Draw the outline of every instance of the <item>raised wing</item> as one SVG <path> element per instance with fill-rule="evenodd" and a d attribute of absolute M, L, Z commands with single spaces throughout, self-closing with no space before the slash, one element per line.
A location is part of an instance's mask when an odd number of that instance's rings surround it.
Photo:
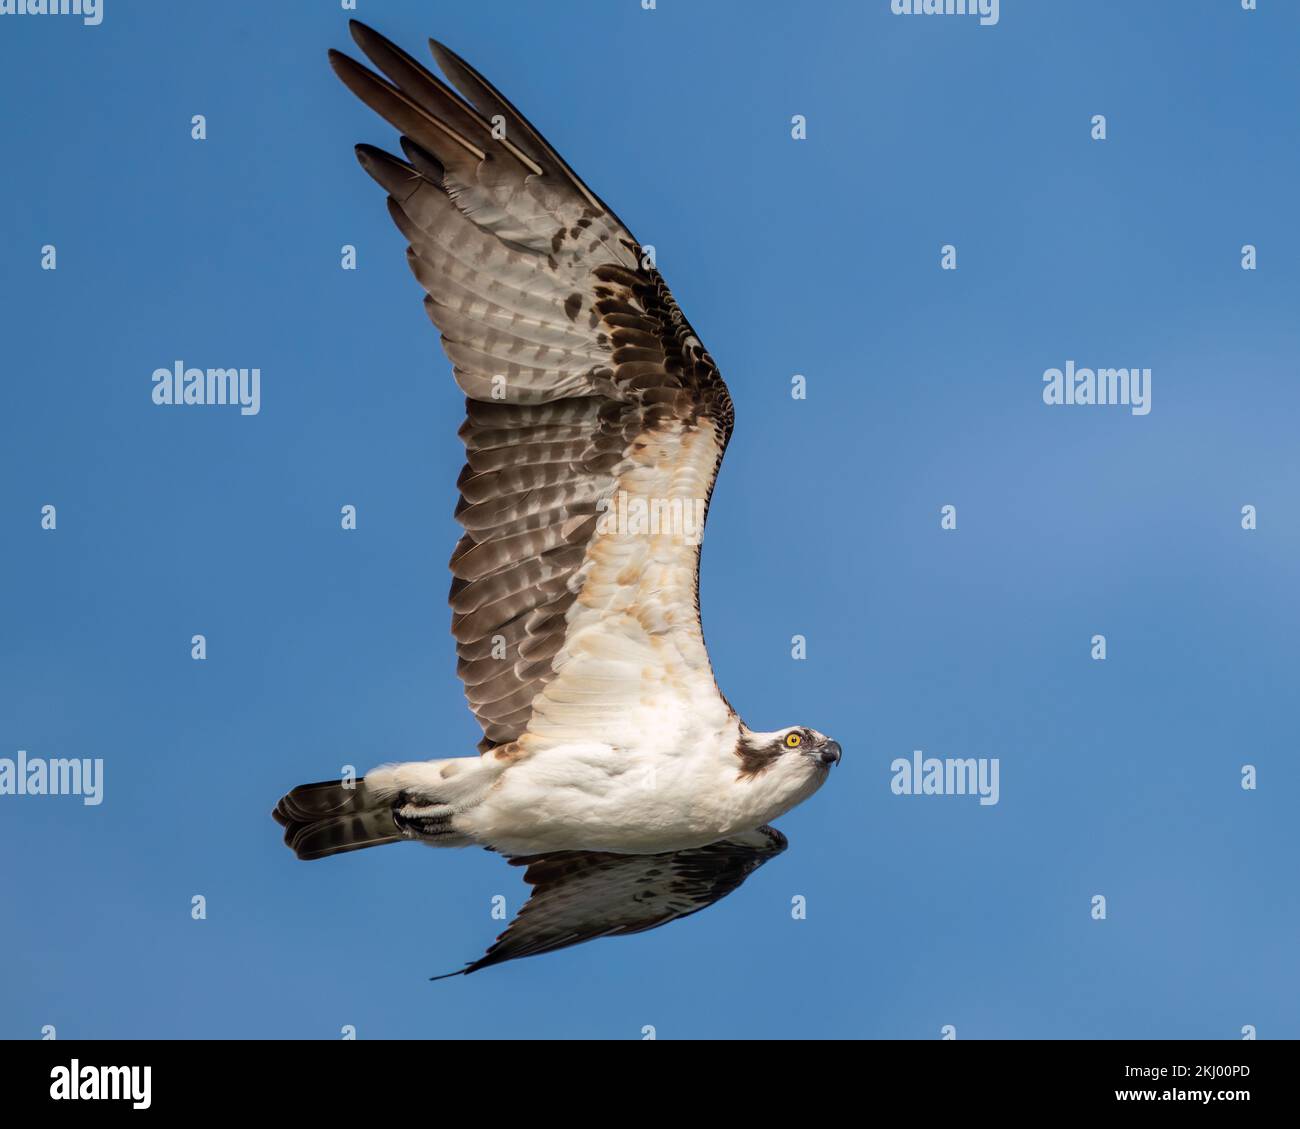
<path fill-rule="evenodd" d="M 352 36 L 389 82 L 343 54 L 331 52 L 332 65 L 348 88 L 400 130 L 405 161 L 368 146 L 357 147 L 362 166 L 388 191 L 391 216 L 410 243 L 407 255 L 468 404 L 461 433 L 467 452 L 457 516 L 465 531 L 451 558 L 453 629 L 466 696 L 484 731 L 483 749 L 518 741 L 521 752 L 557 741 L 629 742 L 645 729 L 644 703 L 653 698 L 659 724 L 721 729 L 731 714 L 714 683 L 698 619 L 698 556 L 707 504 L 733 422 L 732 402 L 717 369 L 636 240 L 522 116 L 481 76 L 447 49 L 431 41 L 433 55 L 464 98 L 383 37 L 354 21 Z"/>
<path fill-rule="evenodd" d="M 550 952 L 605 936 L 620 936 L 652 929 L 705 909 L 738 888 L 756 869 L 786 849 L 787 839 L 776 829 L 765 826 L 700 848 L 655 855 L 622 855 L 586 852 L 570 852 L 510 859 L 512 865 L 528 866 L 524 880 L 534 888 L 526 904 L 484 956 L 449 976 L 465 974 L 509 960 Z"/>

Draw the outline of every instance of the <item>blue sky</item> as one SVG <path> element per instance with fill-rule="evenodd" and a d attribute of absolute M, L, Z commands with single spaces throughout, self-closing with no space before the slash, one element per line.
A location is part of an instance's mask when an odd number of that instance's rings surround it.
<path fill-rule="evenodd" d="M 461 404 L 377 188 L 354 163 L 353 143 L 396 140 L 328 71 L 327 47 L 350 49 L 345 12 L 334 2 L 108 3 L 100 27 L 61 17 L 0 17 L 0 294 L 5 411 L 0 452 L 0 757 L 103 757 L 105 802 L 1 795 L 0 1037 L 230 1037 L 487 1037 L 796 1036 L 1034 1038 L 1299 1036 L 1295 661 L 1300 533 L 1297 155 L 1299 6 L 1273 1 L 1002 3 L 1000 22 L 890 15 L 888 0 L 773 9 L 736 1 L 440 5 L 362 0 L 356 14 L 416 54 L 436 34 L 497 82 L 657 255 L 660 268 L 730 382 L 739 419 L 710 513 L 701 585 L 705 627 L 721 687 L 755 728 L 807 723 L 840 739 L 845 759 L 821 794 L 778 822 L 792 846 L 714 910 L 666 928 L 429 985 L 481 951 L 498 930 L 490 899 L 522 900 L 520 875 L 487 852 L 394 847 L 301 864 L 283 846 L 268 811 L 289 786 L 387 760 L 468 753 L 479 736 L 456 681 L 446 605 Z M 261 367 L 262 412 L 154 406 L 150 373 L 175 362 Z M 890 762 L 912 753 L 1000 759 L 1001 801 L 893 795 Z M 1042 372 L 1066 364 L 1151 367 L 1153 411 L 1043 404 Z M 342 244 L 357 245 L 360 270 L 339 270 Z M 358 506 L 358 531 L 339 530 L 342 504 Z M 208 636 L 207 661 L 189 658 L 193 633 Z M 1244 243 L 1258 246 L 1259 270 L 1240 269 Z M 940 530 L 940 506 L 957 506 L 958 529 Z M 1107 115 L 1107 141 L 1089 138 L 1092 115 Z M 939 270 L 940 246 L 952 243 L 959 269 Z M 807 116 L 808 140 L 791 140 L 791 115 Z M 808 377 L 807 400 L 790 399 L 793 373 Z M 1093 634 L 1107 636 L 1107 661 L 1089 658 Z M 57 271 L 39 269 L 45 243 L 57 246 Z"/>

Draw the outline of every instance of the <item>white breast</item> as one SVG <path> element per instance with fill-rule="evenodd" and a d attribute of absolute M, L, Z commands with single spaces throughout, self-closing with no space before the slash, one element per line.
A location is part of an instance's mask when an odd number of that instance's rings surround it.
<path fill-rule="evenodd" d="M 456 828 L 501 852 L 514 855 L 576 849 L 634 853 L 652 853 L 701 846 L 737 832 L 756 828 L 788 810 L 816 790 L 825 777 L 805 756 L 781 757 L 771 769 L 755 778 L 742 778 L 735 750 L 740 724 L 732 717 L 722 731 L 681 734 L 694 739 L 666 749 L 657 730 L 650 729 L 647 742 L 621 748 L 597 743 L 561 745 L 541 751 L 507 768 L 483 802 L 457 818 Z"/>

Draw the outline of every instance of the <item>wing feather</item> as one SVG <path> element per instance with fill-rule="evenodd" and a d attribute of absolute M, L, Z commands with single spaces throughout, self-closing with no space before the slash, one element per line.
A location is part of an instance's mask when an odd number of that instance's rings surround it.
<path fill-rule="evenodd" d="M 631 233 L 502 94 L 465 61 L 431 40 L 433 55 L 452 86 L 373 30 L 353 21 L 352 37 L 381 75 L 337 51 L 330 62 L 348 88 L 400 131 L 403 159 L 368 145 L 357 146 L 359 163 L 387 193 L 390 215 L 409 244 L 407 258 L 467 402 L 458 520 L 465 531 L 452 557 L 452 628 L 468 701 L 484 730 L 483 749 L 509 743 L 516 755 L 555 740 L 589 739 L 617 743 L 647 724 L 647 708 L 669 723 L 674 711 L 645 701 L 647 687 L 678 697 L 680 711 L 719 729 L 732 714 L 713 681 L 698 617 L 699 532 L 685 527 L 636 529 L 606 519 L 616 502 L 696 511 L 700 527 L 733 422 L 732 403 L 720 374 Z"/>
<path fill-rule="evenodd" d="M 628 935 L 656 928 L 703 910 L 736 890 L 754 871 L 788 847 L 784 834 L 766 826 L 699 848 L 654 855 L 623 855 L 576 851 L 510 859 L 512 865 L 526 867 L 525 880 L 533 889 L 527 902 L 485 955 L 452 975 L 467 974 L 505 961 L 546 953 L 602 937 Z"/>

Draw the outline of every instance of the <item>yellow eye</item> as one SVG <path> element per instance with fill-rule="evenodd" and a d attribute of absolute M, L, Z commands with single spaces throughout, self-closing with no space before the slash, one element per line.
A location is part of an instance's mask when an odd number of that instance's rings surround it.
<path fill-rule="evenodd" d="M 800 746 L 802 742 L 802 736 L 796 732 L 791 732 L 785 736 L 784 742 L 787 747 L 792 749 Z"/>

